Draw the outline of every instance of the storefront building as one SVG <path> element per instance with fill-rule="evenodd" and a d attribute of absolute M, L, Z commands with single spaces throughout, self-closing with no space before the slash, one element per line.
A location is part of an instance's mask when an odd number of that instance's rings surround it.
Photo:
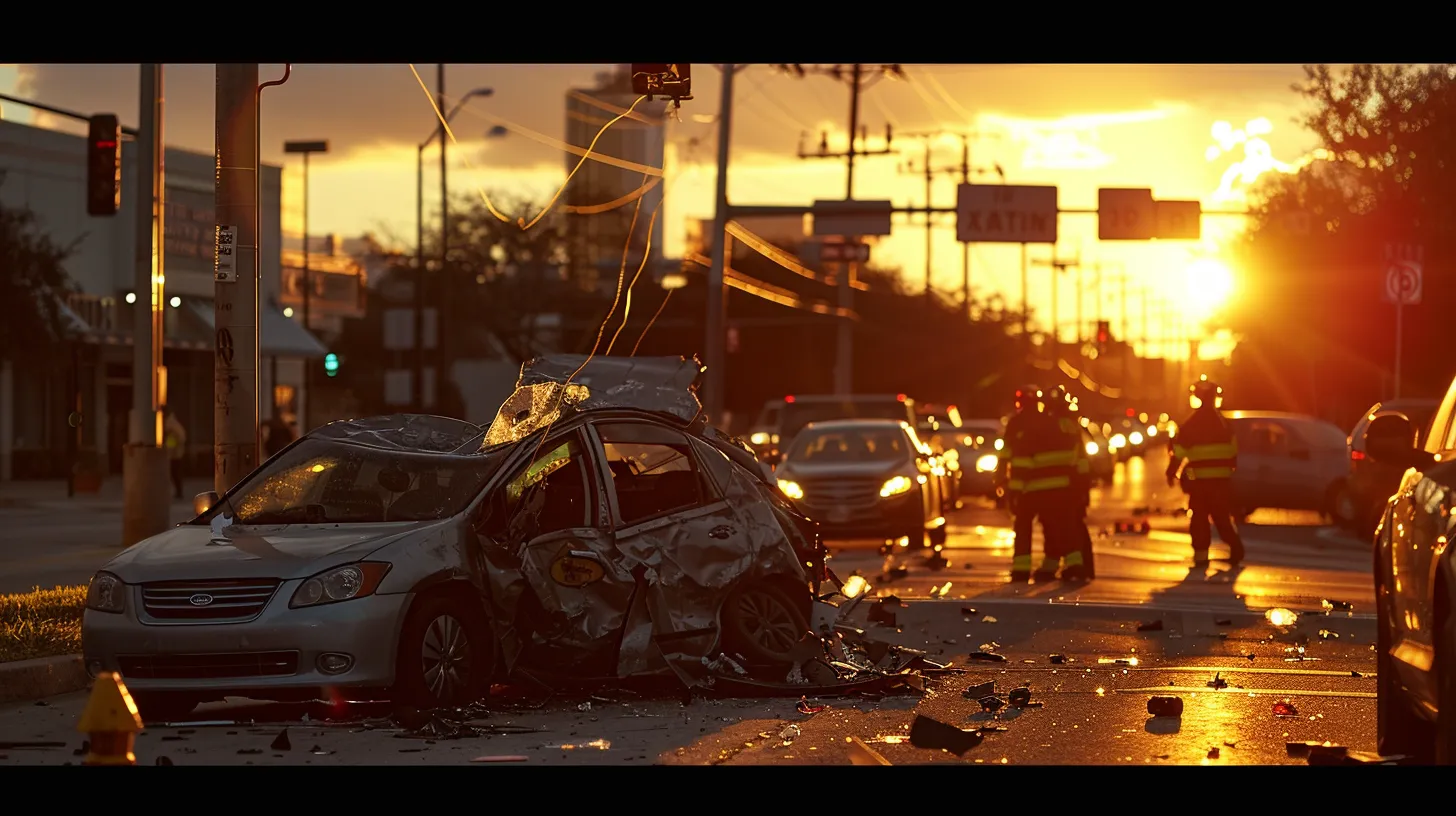
<path fill-rule="evenodd" d="M 68 134 L 0 120 L 0 203 L 7 207 L 27 207 L 37 215 L 40 229 L 60 246 L 76 245 L 65 266 L 79 292 L 66 298 L 64 314 L 72 329 L 64 365 L 36 366 L 21 358 L 0 362 L 0 479 L 63 478 L 77 468 L 105 476 L 120 474 L 132 396 L 132 332 L 134 303 L 145 304 L 149 294 L 135 291 L 135 239 L 136 143 L 123 141 L 122 205 L 115 217 L 90 217 L 85 204 L 86 164 L 85 139 Z M 212 472 L 214 331 L 212 321 L 215 284 L 213 269 L 215 162 L 214 156 L 168 148 L 165 156 L 166 190 L 164 265 L 166 309 L 164 355 L 168 406 L 188 431 L 188 472 L 202 477 Z M 323 346 L 278 304 L 282 246 L 280 167 L 261 167 L 259 421 L 270 419 L 281 396 L 295 413 L 306 403 L 302 365 L 327 353 Z"/>

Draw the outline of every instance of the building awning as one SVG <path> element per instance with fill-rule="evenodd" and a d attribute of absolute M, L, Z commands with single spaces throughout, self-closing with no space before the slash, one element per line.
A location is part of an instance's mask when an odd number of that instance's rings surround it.
<path fill-rule="evenodd" d="M 277 307 L 262 303 L 259 308 L 259 354 L 265 357 L 320 358 L 327 354 L 327 348 L 301 325 L 283 314 Z M 215 306 L 213 300 L 189 299 L 187 305 L 209 330 L 215 332 Z"/>
<path fill-rule="evenodd" d="M 99 345 L 132 346 L 133 339 L 130 329 L 120 330 L 102 328 L 110 323 L 106 316 L 97 311 L 91 315 L 97 322 L 93 322 L 79 310 L 61 300 L 58 304 L 60 316 L 74 339 L 80 342 Z M 183 320 L 178 310 L 169 308 L 165 313 L 163 347 L 169 349 L 195 351 L 210 351 L 213 344 L 212 332 L 197 325 L 195 320 Z"/>

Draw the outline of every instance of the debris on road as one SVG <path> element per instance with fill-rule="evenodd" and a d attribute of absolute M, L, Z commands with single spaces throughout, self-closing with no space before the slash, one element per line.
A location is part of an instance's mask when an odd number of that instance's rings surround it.
<path fill-rule="evenodd" d="M 1224 618 L 1214 620 L 1216 626 L 1224 627 L 1233 625 L 1232 619 Z"/>
<path fill-rule="evenodd" d="M 1181 698 L 1173 696 L 1154 696 L 1149 699 L 1147 705 L 1147 712 L 1154 717 L 1180 718 L 1183 711 L 1183 702 Z"/>
<path fill-rule="evenodd" d="M 1286 608 L 1272 608 L 1266 611 L 1265 616 L 1267 621 L 1274 626 L 1282 628 L 1286 628 L 1294 625 L 1298 619 L 1298 614 Z"/>
<path fill-rule="evenodd" d="M 1300 716 L 1298 709 L 1292 702 L 1286 700 L 1274 703 L 1272 707 L 1272 712 L 1273 716 L 1283 718 L 1291 718 Z"/>
<path fill-rule="evenodd" d="M 993 624 L 998 622 L 998 619 L 991 615 L 987 615 L 982 618 L 982 622 L 988 624 Z"/>
<path fill-rule="evenodd" d="M 1221 754 L 1219 747 L 1211 747 L 1206 755 L 1208 759 L 1219 759 Z"/>
<path fill-rule="evenodd" d="M 1029 687 L 1022 686 L 1012 689 L 1008 694 L 1008 700 L 1011 706 L 1019 708 L 1031 707 L 1031 691 Z"/>
<path fill-rule="evenodd" d="M 890 627 L 897 627 L 897 610 L 903 606 L 900 600 L 894 596 L 887 596 L 868 608 L 866 617 L 869 622 Z"/>
<path fill-rule="evenodd" d="M 1058 653 L 1049 655 L 1049 662 L 1053 664 L 1059 665 L 1068 663 L 1069 661 L 1066 655 Z"/>
<path fill-rule="evenodd" d="M 829 706 L 821 704 L 810 704 L 806 697 L 801 697 L 796 706 L 796 711 L 801 714 L 809 715 L 816 714 L 825 710 Z"/>
<path fill-rule="evenodd" d="M 1007 662 L 1006 656 L 998 653 L 987 651 L 976 651 L 968 654 L 967 659 L 980 662 Z"/>
<path fill-rule="evenodd" d="M 995 713 L 1006 706 L 1007 702 L 993 694 L 979 699 L 978 702 L 983 712 Z"/>
<path fill-rule="evenodd" d="M 1216 672 L 1215 676 L 1207 684 L 1208 688 L 1219 689 L 1223 689 L 1228 687 L 1228 682 L 1221 678 L 1221 672 Z"/>
<path fill-rule="evenodd" d="M 979 700 L 991 695 L 995 694 L 995 685 L 994 681 L 987 681 L 970 687 L 963 691 L 963 695 L 966 699 Z"/>
<path fill-rule="evenodd" d="M 291 751 L 292 747 L 287 728 L 284 728 L 277 736 L 270 745 L 270 749 L 276 751 Z"/>
<path fill-rule="evenodd" d="M 977 730 L 965 730 L 918 714 L 912 723 L 910 731 L 910 743 L 916 747 L 933 750 L 943 750 L 961 756 L 982 743 L 985 737 Z"/>
<path fill-rule="evenodd" d="M 1355 606 L 1350 602 L 1338 600 L 1322 599 L 1321 604 L 1322 608 L 1327 612 L 1334 611 L 1352 612 Z"/>
<path fill-rule="evenodd" d="M 1337 639 L 1340 637 L 1338 633 L 1333 632 L 1327 629 L 1320 629 L 1318 632 L 1319 637 L 1326 640 L 1333 639 Z"/>
<path fill-rule="evenodd" d="M 893 765 L 886 758 L 869 747 L 864 741 L 857 737 L 852 736 L 847 739 L 851 764 L 858 766 L 888 766 Z"/>
<path fill-rule="evenodd" d="M 528 757 L 521 755 L 489 755 L 472 758 L 469 762 L 476 763 L 494 763 L 517 762 L 523 762 L 528 761 Z"/>
<path fill-rule="evenodd" d="M 969 617 L 978 614 L 978 610 L 972 607 L 966 606 L 961 608 L 962 615 Z"/>
<path fill-rule="evenodd" d="M 575 744 L 565 744 L 558 746 L 561 750 L 581 750 L 592 749 L 605 751 L 611 749 L 611 742 L 603 738 L 598 738 L 585 743 Z"/>
<path fill-rule="evenodd" d="M 800 726 L 796 724 L 789 724 L 782 729 L 778 735 L 783 745 L 787 746 L 794 740 L 802 735 L 802 731 Z"/>
<path fill-rule="evenodd" d="M 1163 622 L 1161 619 L 1138 624 L 1137 629 L 1138 632 L 1145 632 L 1162 631 L 1164 627 Z"/>

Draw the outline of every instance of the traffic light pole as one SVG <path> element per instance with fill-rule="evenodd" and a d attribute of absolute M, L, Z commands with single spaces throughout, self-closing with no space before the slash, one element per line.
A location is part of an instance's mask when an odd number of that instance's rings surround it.
<path fill-rule="evenodd" d="M 168 453 L 163 445 L 163 411 L 165 399 L 165 370 L 163 366 L 164 269 L 163 256 L 165 178 L 163 118 L 163 65 L 143 64 L 141 69 L 139 137 L 135 145 L 136 233 L 134 284 L 137 297 L 133 312 L 133 397 L 129 428 L 129 444 L 124 448 L 122 546 L 128 546 L 162 532 L 169 526 Z"/>
<path fill-rule="evenodd" d="M 235 230 L 236 279 L 216 281 L 215 309 L 216 347 L 214 390 L 214 489 L 221 495 L 241 481 L 258 464 L 258 235 L 259 89 L 257 64 L 216 64 L 216 216 L 219 225 Z"/>

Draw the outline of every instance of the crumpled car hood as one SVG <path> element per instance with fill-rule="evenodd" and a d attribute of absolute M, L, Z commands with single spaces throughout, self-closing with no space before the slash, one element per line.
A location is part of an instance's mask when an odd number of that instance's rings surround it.
<path fill-rule="evenodd" d="M 176 580 L 209 580 L 258 577 L 287 579 L 307 577 L 331 567 L 355 561 L 386 545 L 452 522 L 448 519 L 443 521 L 389 523 L 385 524 L 226 526 L 216 537 L 208 526 L 182 525 L 131 546 L 102 567 L 128 583 Z"/>

